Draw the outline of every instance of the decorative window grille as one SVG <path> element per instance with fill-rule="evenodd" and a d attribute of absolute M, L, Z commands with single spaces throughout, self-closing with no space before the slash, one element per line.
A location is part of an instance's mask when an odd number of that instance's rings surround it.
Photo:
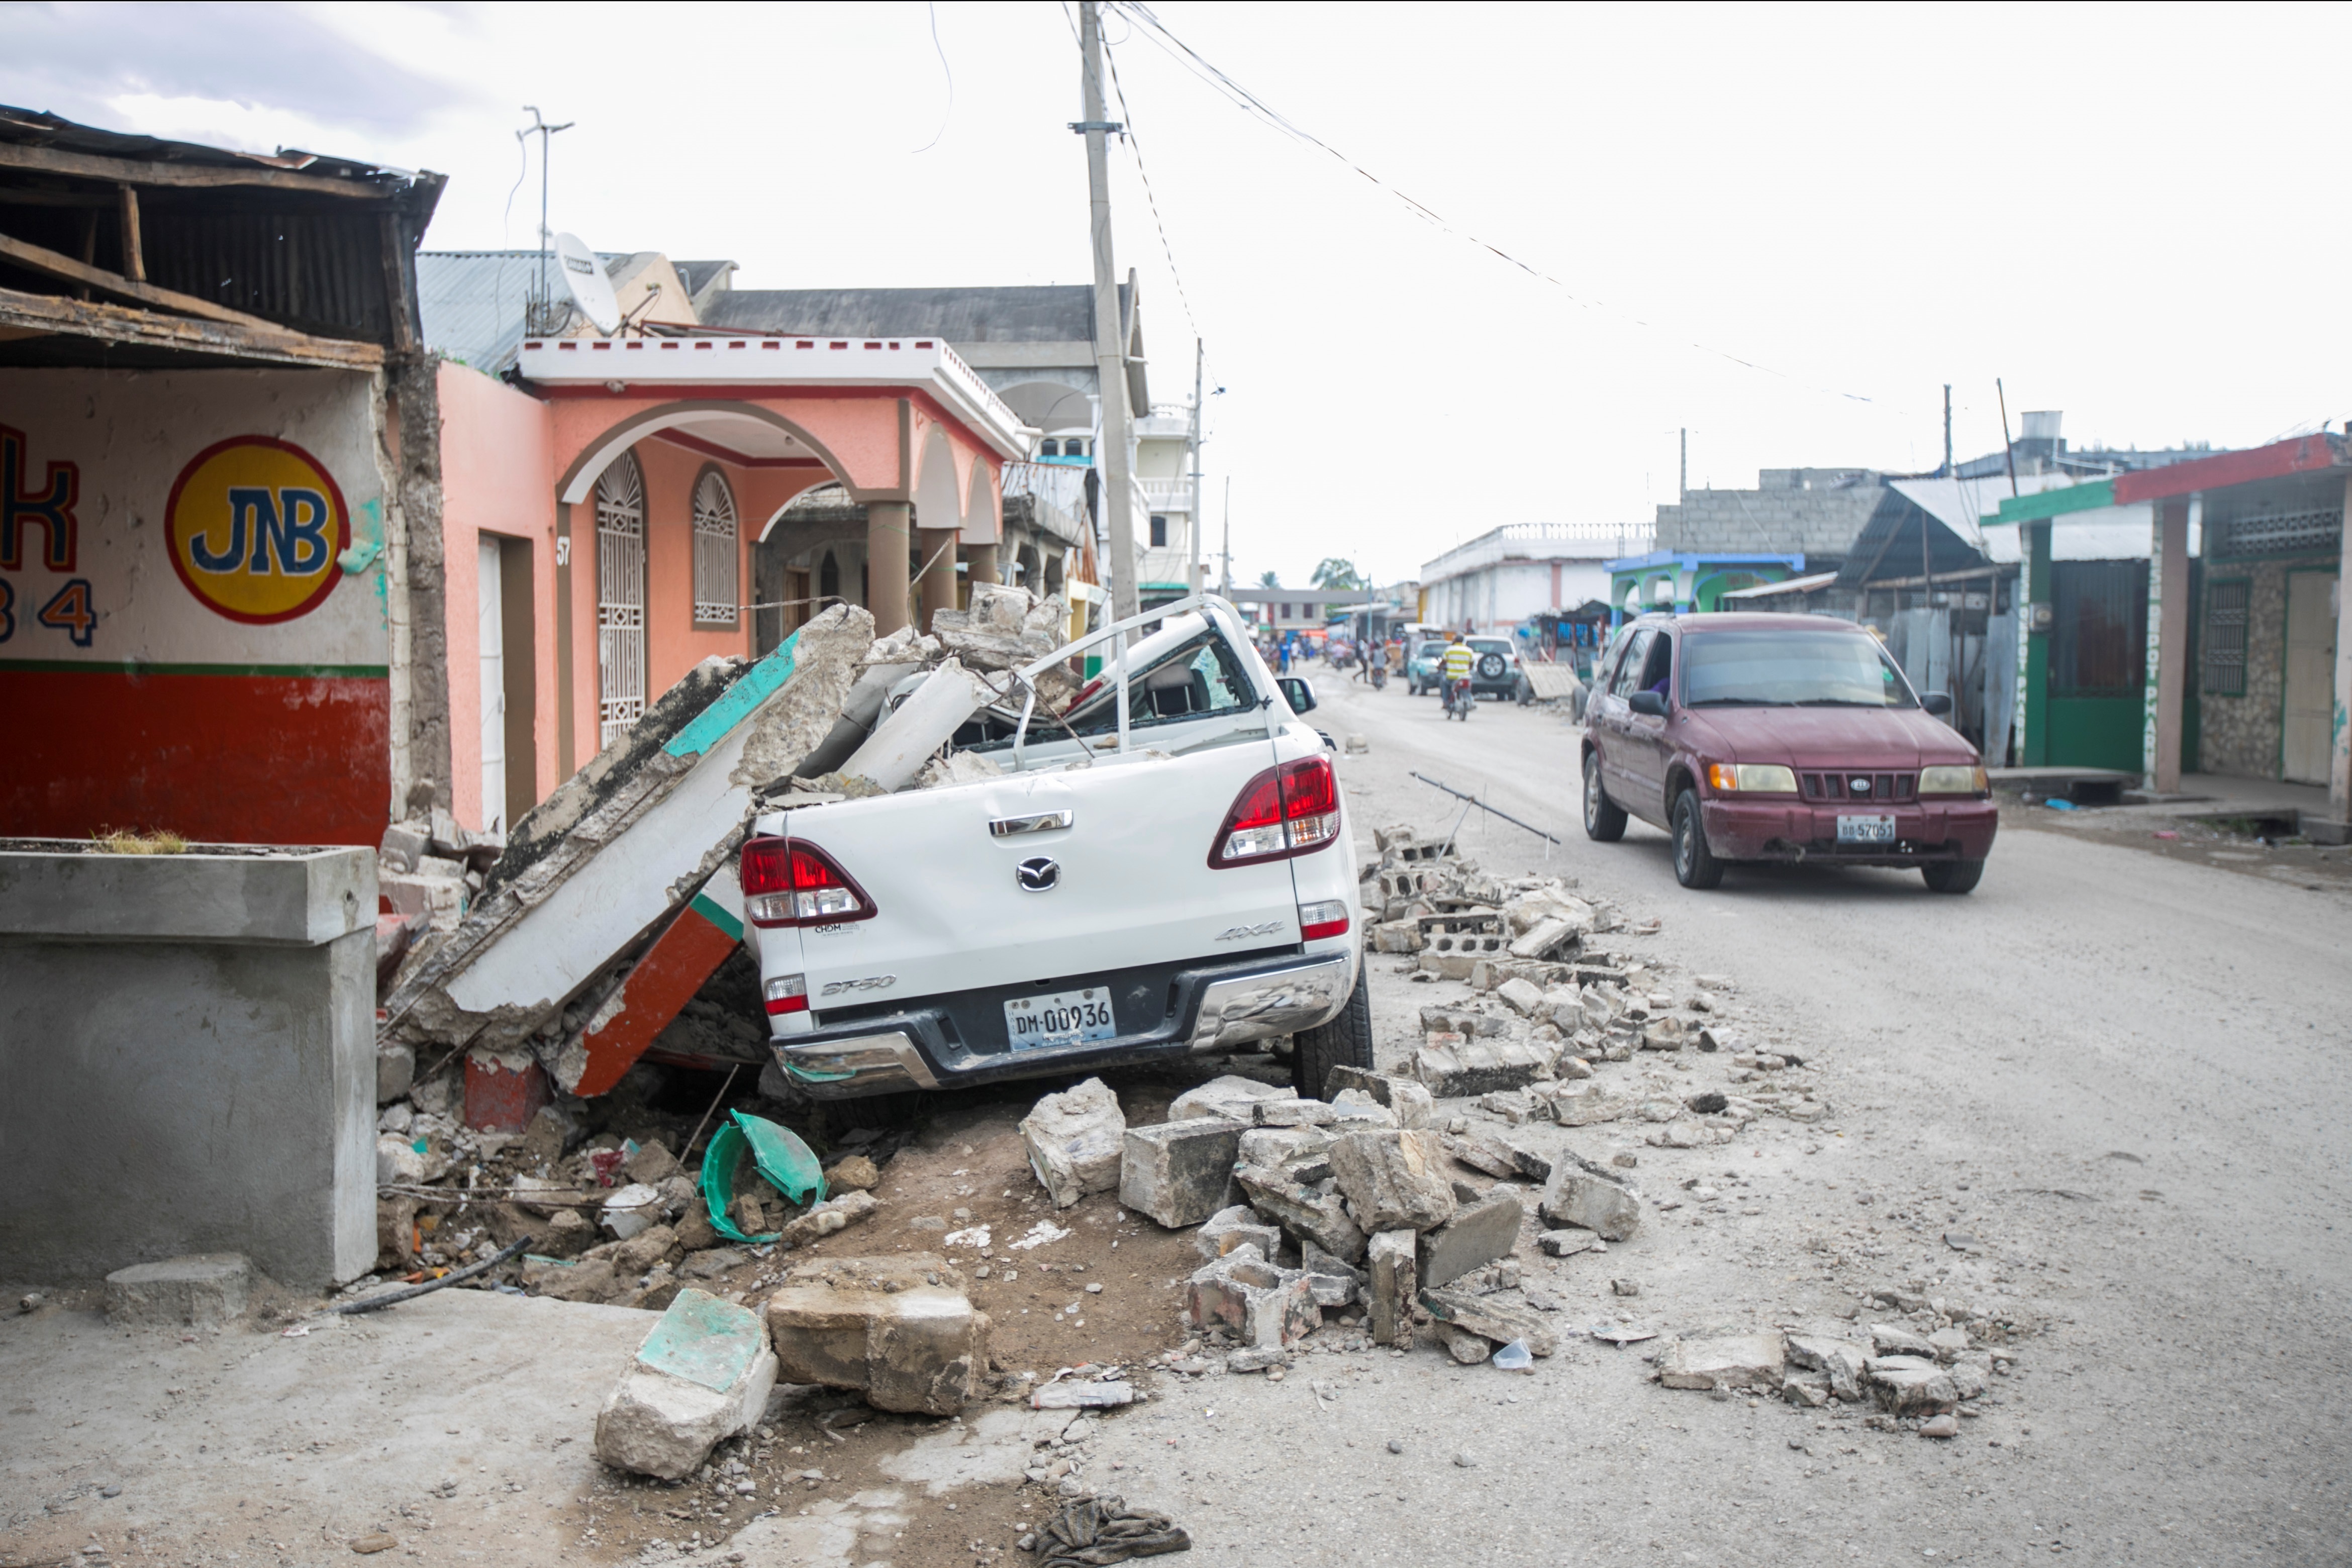
<path fill-rule="evenodd" d="M 696 484 L 693 500 L 693 617 L 699 626 L 734 626 L 739 620 L 740 559 L 737 514 L 731 494 L 723 477 L 716 471 L 705 471 Z"/>
<path fill-rule="evenodd" d="M 646 561 L 643 475 L 632 455 L 624 453 L 599 477 L 595 490 L 597 562 L 600 749 L 625 736 L 643 715 L 646 700 Z"/>
<path fill-rule="evenodd" d="M 2239 558 L 2289 555 L 2336 550 L 2341 533 L 2342 510 L 2326 509 L 2267 516 L 2233 519 L 2221 524 L 2211 555 Z"/>
<path fill-rule="evenodd" d="M 2203 692 L 2208 695 L 2234 696 L 2244 695 L 2251 582 L 2244 579 L 2210 581 L 2207 597 L 2207 612 L 2203 640 Z"/>

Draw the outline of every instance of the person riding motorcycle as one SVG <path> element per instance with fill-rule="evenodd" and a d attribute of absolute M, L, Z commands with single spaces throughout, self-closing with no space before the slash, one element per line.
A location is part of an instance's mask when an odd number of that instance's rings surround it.
<path fill-rule="evenodd" d="M 1445 704 L 1450 711 L 1458 704 L 1465 710 L 1472 700 L 1470 684 L 1475 656 L 1474 651 L 1464 640 L 1462 634 L 1457 631 L 1449 633 L 1448 643 L 1441 663 Z"/>

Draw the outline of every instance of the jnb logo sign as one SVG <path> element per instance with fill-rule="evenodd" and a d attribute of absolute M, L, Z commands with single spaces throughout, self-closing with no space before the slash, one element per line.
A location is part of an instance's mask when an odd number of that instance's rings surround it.
<path fill-rule="evenodd" d="M 342 496 L 322 466 L 299 447 L 267 437 L 236 437 L 207 448 L 189 463 L 173 485 L 167 508 L 167 534 L 175 570 L 191 592 L 215 612 L 239 622 L 267 624 L 297 618 L 315 608 L 332 591 L 339 577 L 335 557 L 351 544 L 350 521 Z"/>

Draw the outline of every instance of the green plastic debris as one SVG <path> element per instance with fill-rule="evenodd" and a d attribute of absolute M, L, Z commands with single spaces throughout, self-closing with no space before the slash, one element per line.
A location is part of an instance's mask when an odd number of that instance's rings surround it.
<path fill-rule="evenodd" d="M 757 1243 L 775 1240 L 780 1233 L 749 1236 L 738 1227 L 727 1213 L 734 1198 L 733 1172 L 747 1146 L 760 1176 L 794 1203 L 809 1206 L 824 1199 L 824 1184 L 819 1159 L 802 1139 L 782 1125 L 739 1111 L 730 1111 L 708 1147 L 699 1175 L 712 1228 L 723 1237 L 738 1242 Z"/>

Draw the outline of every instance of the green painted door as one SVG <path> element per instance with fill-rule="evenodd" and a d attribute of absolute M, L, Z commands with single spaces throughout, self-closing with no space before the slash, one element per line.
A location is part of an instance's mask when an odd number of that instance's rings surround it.
<path fill-rule="evenodd" d="M 2143 771 L 2148 564 L 2144 561 L 2053 562 L 2049 671 L 2048 762 L 2053 764 Z"/>

